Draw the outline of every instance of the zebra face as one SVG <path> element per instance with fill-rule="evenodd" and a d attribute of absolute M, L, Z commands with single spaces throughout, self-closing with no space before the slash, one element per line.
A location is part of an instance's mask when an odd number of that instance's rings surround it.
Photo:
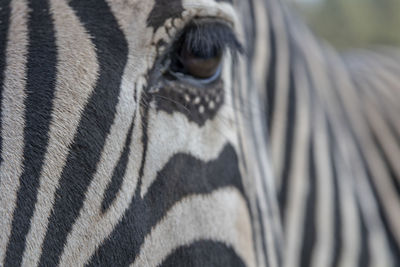
<path fill-rule="evenodd" d="M 189 266 L 193 259 L 206 265 L 217 263 L 256 266 L 256 246 L 260 244 L 254 226 L 251 203 L 247 193 L 252 190 L 252 182 L 244 176 L 244 163 L 240 152 L 241 126 L 235 93 L 246 89 L 246 82 L 235 75 L 234 51 L 240 49 L 240 19 L 230 1 L 158 0 L 153 1 L 131 0 L 73 0 L 69 1 L 51 0 L 14 0 L 1 2 L 2 21 L 7 21 L 6 29 L 0 29 L 8 36 L 0 55 L 4 64 L 2 80 L 0 201 L 1 205 L 0 232 L 3 237 L 0 242 L 0 262 L 13 265 L 81 265 L 86 264 L 152 266 L 182 262 Z M 237 62 L 245 63 L 244 57 L 240 56 Z"/>

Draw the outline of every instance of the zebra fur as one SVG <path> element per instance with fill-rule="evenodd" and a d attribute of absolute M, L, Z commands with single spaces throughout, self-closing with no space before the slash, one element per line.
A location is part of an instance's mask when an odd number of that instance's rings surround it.
<path fill-rule="evenodd" d="M 79 266 L 83 265 L 142 266 L 399 266 L 399 171 L 397 163 L 400 158 L 397 91 L 398 54 L 362 52 L 342 56 L 316 39 L 280 0 L 219 1 L 209 0 L 140 1 L 106 0 L 67 1 L 59 0 L 12 0 L 0 2 L 0 103 L 0 266 Z M 206 90 L 177 82 L 168 83 L 160 77 L 158 64 L 185 25 L 199 18 L 214 18 L 230 25 L 244 47 L 244 55 L 226 54 L 220 81 Z M 220 99 L 220 105 L 210 105 L 210 100 Z"/>

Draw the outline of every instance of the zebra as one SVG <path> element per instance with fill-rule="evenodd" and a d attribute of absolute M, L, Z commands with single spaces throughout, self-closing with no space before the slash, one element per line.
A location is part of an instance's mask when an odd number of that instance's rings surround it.
<path fill-rule="evenodd" d="M 223 0 L 69 0 L 3 0 L 0 4 L 0 115 L 0 266 L 79 266 L 83 265 L 122 266 L 394 266 L 399 265 L 398 189 L 399 129 L 396 79 L 398 54 L 360 52 L 351 55 L 341 56 L 315 38 L 280 0 L 227 1 Z"/>
<path fill-rule="evenodd" d="M 245 119 L 240 117 L 234 92 L 250 87 L 250 80 L 234 81 L 235 62 L 244 61 L 239 52 L 245 49 L 241 34 L 239 9 L 228 1 L 126 0 L 1 0 L 0 5 L 1 118 L 0 213 L 0 266 L 98 266 L 171 266 L 279 266 L 281 245 L 279 214 L 273 188 L 264 179 L 264 164 L 254 168 L 255 163 L 245 159 L 241 146 L 249 152 L 253 148 L 239 142 L 246 134 Z M 261 131 L 252 134 L 263 138 Z M 250 11 L 249 3 L 241 3 Z"/>

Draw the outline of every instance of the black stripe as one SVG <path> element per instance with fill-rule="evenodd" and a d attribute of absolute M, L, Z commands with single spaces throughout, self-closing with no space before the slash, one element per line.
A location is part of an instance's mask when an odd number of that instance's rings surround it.
<path fill-rule="evenodd" d="M 141 115 L 142 131 L 141 141 L 143 145 L 143 149 L 142 154 L 138 177 L 138 183 L 137 188 L 141 187 L 142 183 L 142 179 L 144 174 L 144 169 L 147 157 L 148 147 L 148 127 L 149 111 L 150 107 L 149 103 L 151 100 L 151 96 L 148 94 L 144 93 L 140 99 L 140 104 L 142 107 L 140 110 Z M 145 89 L 143 89 L 143 92 L 145 92 Z"/>
<path fill-rule="evenodd" d="M 7 248 L 5 261 L 5 265 L 15 266 L 20 264 L 25 246 L 25 239 L 30 227 L 30 220 L 34 212 L 39 184 L 39 180 L 49 137 L 49 128 L 51 120 L 52 104 L 55 90 L 57 55 L 55 39 L 54 27 L 47 0 L 30 0 L 28 6 L 30 10 L 28 28 L 29 40 L 27 64 L 27 77 L 25 106 L 24 151 L 23 172 L 20 178 L 20 186 L 17 195 L 16 207 L 13 216 L 11 235 Z"/>
<path fill-rule="evenodd" d="M 131 142 L 135 119 L 135 115 L 132 122 L 127 134 L 126 139 L 122 153 L 115 168 L 113 172 L 112 178 L 105 191 L 104 196 L 101 207 L 102 209 L 102 213 L 106 212 L 114 200 L 122 185 L 125 175 L 127 167 L 128 159 L 129 159 Z"/>
<path fill-rule="evenodd" d="M 358 262 L 358 266 L 361 267 L 365 267 L 369 266 L 370 262 L 370 256 L 368 248 L 368 240 L 369 232 L 366 226 L 364 216 L 363 216 L 360 204 L 358 199 L 357 204 L 357 214 L 360 221 L 359 229 L 361 230 L 361 244 Z"/>
<path fill-rule="evenodd" d="M 55 202 L 44 241 L 42 254 L 40 260 L 40 266 L 53 266 L 57 264 L 68 234 L 77 218 L 82 207 L 86 192 L 95 172 L 107 137 L 114 120 L 120 91 L 121 80 L 127 60 L 128 46 L 123 33 L 106 2 L 101 0 L 73 0 L 68 3 L 74 10 L 90 35 L 96 48 L 99 65 L 99 78 L 95 88 L 85 108 L 67 159 L 56 194 Z"/>
<path fill-rule="evenodd" d="M 301 259 L 300 266 L 306 267 L 311 265 L 312 254 L 316 238 L 316 211 L 315 213 L 316 205 L 316 187 L 317 181 L 316 177 L 314 144 L 313 135 L 310 135 L 309 140 L 310 144 L 309 145 L 308 157 L 309 169 L 309 178 L 308 183 L 309 187 L 307 200 L 306 205 L 306 209 L 304 223 L 303 239 L 303 243 L 301 251 Z"/>
<path fill-rule="evenodd" d="M 216 0 L 216 2 L 226 2 L 231 4 L 232 6 L 233 4 L 233 0 Z"/>
<path fill-rule="evenodd" d="M 399 148 L 400 146 L 400 131 L 397 129 L 396 128 L 398 127 L 392 118 L 391 120 L 389 114 L 389 111 L 387 110 L 385 110 L 385 114 L 384 115 L 386 123 L 387 121 L 387 125 L 389 129 L 389 130 L 393 135 L 393 136 L 396 141 L 396 144 Z"/>
<path fill-rule="evenodd" d="M 261 235 L 262 250 L 265 262 L 266 263 L 270 262 L 269 261 L 268 252 L 266 244 L 264 227 L 263 212 L 262 214 L 260 206 L 259 204 L 259 200 L 257 196 L 256 201 L 256 206 L 259 219 L 260 228 L 260 232 L 259 235 Z M 254 222 L 253 225 L 253 239 L 255 242 L 256 238 L 255 234 L 256 235 L 258 234 L 254 229 Z M 257 263 L 260 265 L 260 262 Z M 278 253 L 279 255 L 281 254 L 279 253 Z"/>
<path fill-rule="evenodd" d="M 335 159 L 335 155 L 337 142 L 335 138 L 334 138 L 332 126 L 329 118 L 326 119 L 329 139 L 329 153 L 330 157 L 331 171 L 333 179 L 334 206 L 334 239 L 333 252 L 332 267 L 338 266 L 342 251 L 342 247 L 343 243 L 342 238 L 342 228 L 341 205 L 341 199 L 339 191 L 338 177 L 337 170 L 337 165 Z"/>
<path fill-rule="evenodd" d="M 207 266 L 220 267 L 233 266 L 238 267 L 242 266 L 244 267 L 245 265 L 241 258 L 236 253 L 232 248 L 223 243 L 209 240 L 202 240 L 190 244 L 190 245 L 180 247 L 167 257 L 160 266 L 163 267 L 184 267 L 188 266 L 193 267 L 202 267 Z"/>
<path fill-rule="evenodd" d="M 276 89 L 276 83 L 277 61 L 277 43 L 275 33 L 273 26 L 273 21 L 271 15 L 268 16 L 269 22 L 269 34 L 270 54 L 269 67 L 267 77 L 266 87 L 267 97 L 266 102 L 267 100 L 267 114 L 268 130 L 271 131 L 273 123 L 273 114 L 275 106 Z"/>
<path fill-rule="evenodd" d="M 368 119 L 368 124 L 370 133 L 374 143 L 378 151 L 380 156 L 384 163 L 385 168 L 389 174 L 391 182 L 393 187 L 396 191 L 396 194 L 400 196 L 400 180 L 399 173 L 398 175 L 394 169 L 394 168 L 389 160 L 389 157 L 383 147 L 382 140 L 379 139 L 374 130 L 372 126 L 372 121 L 371 123 Z M 393 144 L 394 147 L 398 144 Z"/>
<path fill-rule="evenodd" d="M 369 166 L 365 158 L 359 143 L 355 141 L 363 166 L 367 173 L 367 176 L 370 188 L 371 188 L 378 207 L 379 216 L 382 221 L 384 228 L 385 233 L 389 243 L 389 247 L 393 256 L 392 258 L 394 261 L 394 266 L 400 266 L 400 249 L 395 238 L 395 234 L 393 232 L 389 223 L 389 219 L 385 213 L 385 206 L 382 202 L 381 197 L 377 191 L 375 183 Z"/>
<path fill-rule="evenodd" d="M 123 217 L 108 238 L 97 250 L 90 261 L 89 266 L 126 266 L 132 263 L 139 252 L 140 247 L 143 243 L 146 236 L 150 231 L 165 215 L 171 207 L 185 197 L 195 194 L 197 195 L 210 193 L 217 189 L 231 186 L 238 189 L 244 197 L 244 192 L 240 174 L 238 167 L 238 160 L 234 149 L 231 145 L 227 145 L 216 160 L 208 162 L 204 162 L 186 154 L 178 154 L 171 158 L 164 168 L 157 174 L 157 178 L 148 190 L 143 200 L 140 195 L 140 187 L 138 186 L 134 197 L 127 211 Z"/>
<path fill-rule="evenodd" d="M 8 39 L 7 39 L 9 27 L 10 19 L 10 0 L 4 0 L 0 2 L 0 165 L 2 162 L 2 133 L 1 135 L 2 129 L 2 101 L 3 97 L 2 96 L 4 84 L 6 64 L 7 60 L 6 56 L 7 44 Z"/>
<path fill-rule="evenodd" d="M 240 97 L 240 91 L 238 95 L 238 86 L 240 79 L 240 75 L 238 75 L 239 71 L 236 65 L 232 64 L 231 67 L 231 74 L 230 78 L 232 81 L 232 86 L 231 95 L 232 93 L 231 104 L 232 106 L 234 111 L 238 111 L 238 104 L 237 106 L 235 99 L 239 99 L 242 104 L 242 100 Z M 244 150 L 243 140 L 243 136 L 239 135 L 238 141 L 239 145 L 240 158 L 241 158 L 245 159 Z M 247 172 L 248 170 L 247 164 L 245 160 L 242 161 L 244 172 Z M 238 116 L 236 112 L 235 113 L 235 119 L 238 120 Z M 240 111 L 239 114 L 241 114 Z"/>
<path fill-rule="evenodd" d="M 288 102 L 286 125 L 286 130 L 284 158 L 284 163 L 282 175 L 282 179 L 281 186 L 280 190 L 278 194 L 278 198 L 282 219 L 283 226 L 285 223 L 285 215 L 286 205 L 288 198 L 287 194 L 290 189 L 290 183 L 289 179 L 292 162 L 292 155 L 294 139 L 294 132 L 296 121 L 295 117 L 296 103 L 296 91 L 293 71 L 291 69 L 290 74 Z"/>
<path fill-rule="evenodd" d="M 369 185 L 372 190 L 375 199 L 378 207 L 379 216 L 382 221 L 387 238 L 389 242 L 389 246 L 392 254 L 393 255 L 392 259 L 394 260 L 394 266 L 400 266 L 400 249 L 395 238 L 395 235 L 392 230 L 389 221 L 385 212 L 388 207 L 383 204 L 381 198 L 383 197 L 378 193 L 375 182 L 368 163 L 366 159 L 360 144 L 355 138 L 354 141 L 356 145 L 359 155 L 365 170 L 366 170 Z M 354 137 L 354 131 L 353 134 Z"/>
<path fill-rule="evenodd" d="M 245 30 L 247 44 L 246 51 L 245 51 L 248 57 L 251 61 L 251 64 L 256 58 L 255 59 L 256 43 L 256 22 L 255 18 L 256 18 L 255 14 L 253 1 L 248 1 L 248 6 L 249 4 L 248 11 L 249 11 L 248 18 L 249 19 L 244 22 L 250 23 L 246 26 L 246 32 Z M 251 68 L 254 65 L 250 64 Z M 251 75 L 247 76 L 251 78 Z"/>

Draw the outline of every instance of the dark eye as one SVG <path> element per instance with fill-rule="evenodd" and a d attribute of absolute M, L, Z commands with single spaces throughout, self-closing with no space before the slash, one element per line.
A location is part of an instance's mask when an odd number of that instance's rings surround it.
<path fill-rule="evenodd" d="M 198 81 L 204 83 L 211 83 L 219 78 L 221 72 L 223 55 L 226 48 L 230 48 L 235 51 L 241 51 L 241 46 L 233 32 L 230 26 L 225 23 L 220 22 L 216 22 L 210 19 L 201 19 L 191 23 L 185 28 L 172 48 L 170 58 L 171 62 L 170 69 L 171 74 L 180 79 L 188 79 Z"/>
<path fill-rule="evenodd" d="M 187 74 L 195 78 L 202 79 L 208 79 L 212 77 L 217 73 L 219 69 L 221 64 L 223 51 L 216 48 L 214 50 L 211 54 L 208 55 L 201 52 L 202 51 L 197 51 L 189 48 L 185 45 L 180 52 L 179 60 L 183 70 Z"/>

